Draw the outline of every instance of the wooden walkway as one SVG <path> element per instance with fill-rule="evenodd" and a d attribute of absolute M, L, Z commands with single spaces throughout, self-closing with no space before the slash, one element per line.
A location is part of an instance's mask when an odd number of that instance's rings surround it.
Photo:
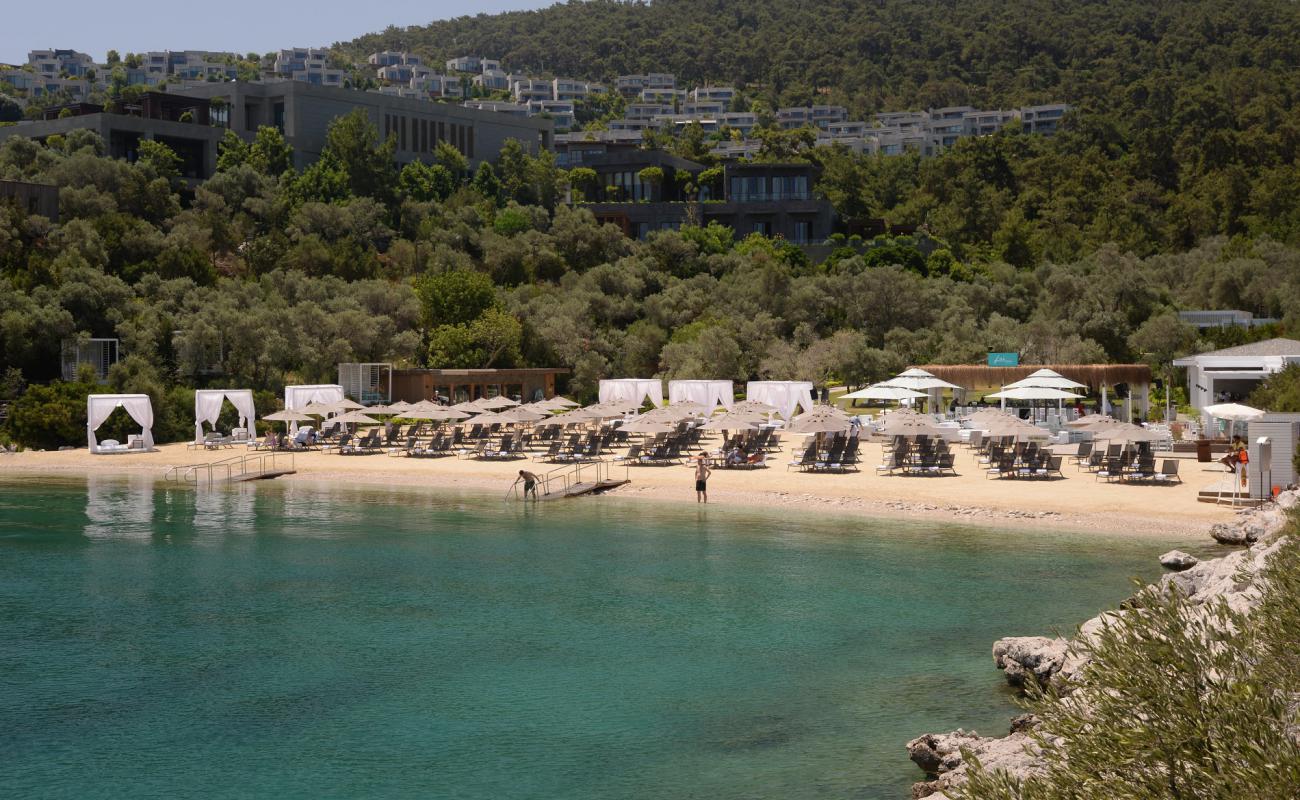
<path fill-rule="evenodd" d="M 569 498 L 601 493 L 629 483 L 628 479 L 612 479 L 590 482 L 583 482 L 570 485 L 560 490 L 547 494 L 539 494 L 538 500 L 544 501 Z"/>

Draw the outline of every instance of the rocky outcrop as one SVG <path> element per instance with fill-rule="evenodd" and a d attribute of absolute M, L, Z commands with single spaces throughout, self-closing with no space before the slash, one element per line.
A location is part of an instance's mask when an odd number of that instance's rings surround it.
<path fill-rule="evenodd" d="M 1248 547 L 1219 558 L 1202 561 L 1178 550 L 1161 556 L 1161 564 L 1176 571 L 1163 575 L 1153 590 L 1161 592 L 1174 585 L 1198 607 L 1220 598 L 1233 610 L 1246 614 L 1257 607 L 1261 596 L 1258 575 L 1282 541 L 1280 535 L 1287 522 L 1287 511 L 1300 504 L 1300 492 L 1293 490 L 1281 493 L 1274 504 L 1249 512 L 1234 522 L 1215 525 L 1210 533 L 1220 543 L 1243 544 Z M 1030 714 L 1013 719 L 1010 735 L 996 739 L 960 730 L 945 734 L 927 734 L 908 742 L 909 757 L 926 773 L 927 779 L 913 785 L 913 798 L 945 798 L 944 792 L 961 786 L 966 780 L 967 763 L 960 752 L 964 749 L 975 756 L 987 770 L 1005 770 L 1020 778 L 1041 770 L 1038 747 L 1029 732 L 1037 722 Z M 1034 682 L 1066 694 L 1088 661 L 1089 645 L 1104 627 L 1130 614 L 1141 614 L 1149 588 L 1125 602 L 1120 610 L 1105 613 L 1085 622 L 1072 640 L 1038 636 L 1002 638 L 993 645 L 993 661 L 1013 686 L 1024 687 Z"/>
<path fill-rule="evenodd" d="M 912 798 L 929 798 L 935 800 L 947 797 L 944 791 L 960 786 L 965 782 L 968 765 L 962 754 L 963 750 L 975 756 L 985 768 L 1005 771 L 1019 778 L 1028 777 L 1041 769 L 1038 746 L 1028 733 L 1038 721 L 1030 715 L 1022 715 L 1013 720 L 1009 735 L 1001 737 L 982 737 L 972 731 L 959 730 L 945 734 L 928 734 L 908 742 L 909 757 L 927 774 L 927 780 L 915 783 L 912 789 Z"/>
<path fill-rule="evenodd" d="M 1198 563 L 1198 558 L 1180 550 L 1173 550 L 1159 556 L 1159 560 L 1161 565 L 1168 569 L 1176 571 L 1182 571 L 1194 566 Z"/>
<path fill-rule="evenodd" d="M 1052 638 L 1037 636 L 1023 637 L 1006 637 L 995 642 L 992 649 L 993 660 L 996 668 L 1003 670 L 1006 679 L 1011 685 L 1023 688 L 1032 681 L 1045 688 L 1060 671 L 1067 659 L 1068 643 L 1063 637 Z"/>

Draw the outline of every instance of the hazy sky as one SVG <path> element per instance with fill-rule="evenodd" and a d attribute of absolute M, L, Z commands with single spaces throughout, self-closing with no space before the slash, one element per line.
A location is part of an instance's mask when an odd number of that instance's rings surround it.
<path fill-rule="evenodd" d="M 65 48 L 87 52 L 101 63 L 108 49 L 129 52 L 190 49 L 264 53 L 286 47 L 323 46 L 395 25 L 404 26 L 463 15 L 545 7 L 555 0 L 475 0 L 456 2 L 449 0 L 388 0 L 378 3 L 353 0 L 316 0 L 304 4 L 271 0 L 224 0 L 214 3 L 117 4 L 96 0 L 63 0 L 59 2 L 24 2 L 16 0 L 0 11 L 0 63 L 24 63 L 30 49 Z"/>

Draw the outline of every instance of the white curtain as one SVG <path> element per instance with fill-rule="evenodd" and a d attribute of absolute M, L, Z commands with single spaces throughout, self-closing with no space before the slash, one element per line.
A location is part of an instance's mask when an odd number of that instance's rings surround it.
<path fill-rule="evenodd" d="M 134 395 L 89 395 L 87 399 L 87 425 L 88 447 L 92 453 L 97 451 L 98 445 L 95 432 L 118 406 L 124 408 L 134 421 L 142 426 L 142 437 L 146 450 L 152 449 L 154 445 L 151 429 L 154 417 L 151 403 L 147 395 L 138 394 Z"/>
<path fill-rule="evenodd" d="M 208 390 L 195 390 L 195 417 L 196 423 L 195 443 L 203 442 L 203 425 L 205 421 L 211 426 L 215 426 L 224 400 L 228 398 L 239 414 L 239 427 L 247 429 L 255 418 L 253 398 L 251 390 L 212 389 Z"/>
<path fill-rule="evenodd" d="M 812 394 L 813 386 L 812 382 L 792 381 L 752 381 L 747 383 L 746 394 L 747 399 L 765 403 L 776 408 L 779 415 L 788 420 L 793 416 L 796 409 L 801 408 L 805 411 L 810 410 L 813 406 Z"/>
<path fill-rule="evenodd" d="M 599 381 L 599 401 L 602 403 L 618 401 L 625 401 L 640 404 L 648 398 L 655 407 L 663 406 L 663 389 L 662 382 L 658 379 L 611 379 Z"/>
<path fill-rule="evenodd" d="M 711 408 L 720 405 L 730 409 L 734 401 L 734 391 L 732 382 L 728 380 L 675 380 L 669 382 L 669 403 L 696 402 Z"/>
<path fill-rule="evenodd" d="M 343 400 L 345 396 L 343 388 L 338 384 L 331 385 L 289 385 L 285 387 L 285 410 L 299 410 L 312 403 L 335 403 Z M 290 423 L 289 429 L 291 433 L 296 433 L 298 429 L 297 421 Z"/>

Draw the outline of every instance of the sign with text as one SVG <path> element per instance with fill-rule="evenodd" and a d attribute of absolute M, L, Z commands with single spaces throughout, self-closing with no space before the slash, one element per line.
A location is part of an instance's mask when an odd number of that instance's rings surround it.
<path fill-rule="evenodd" d="M 987 365 L 991 367 L 1014 367 L 1019 366 L 1019 353 L 1001 353 L 989 352 L 987 358 Z"/>

